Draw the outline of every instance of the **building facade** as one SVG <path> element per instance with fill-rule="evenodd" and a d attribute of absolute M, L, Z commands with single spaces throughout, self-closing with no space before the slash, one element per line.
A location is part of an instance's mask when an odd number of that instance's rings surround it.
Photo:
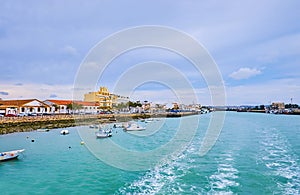
<path fill-rule="evenodd" d="M 285 109 L 285 104 L 282 102 L 273 102 L 271 107 L 273 108 L 271 109 L 276 109 L 281 110 Z"/>
<path fill-rule="evenodd" d="M 50 106 L 39 100 L 35 99 L 28 99 L 24 100 L 0 100 L 0 114 L 7 115 L 12 115 L 10 116 L 22 114 L 26 115 L 33 114 L 48 114 L 52 111 L 51 110 Z"/>
<path fill-rule="evenodd" d="M 99 103 L 95 102 L 78 101 L 68 100 L 47 100 L 43 102 L 45 103 L 51 107 L 51 113 L 56 114 L 97 114 L 99 111 Z"/>
<path fill-rule="evenodd" d="M 101 87 L 100 86 L 99 91 L 94 92 L 90 92 L 86 94 L 84 94 L 84 101 L 87 102 L 98 102 L 99 104 L 99 108 L 102 109 L 111 109 L 119 104 L 123 103 L 125 104 L 129 101 L 129 97 L 121 96 L 122 95 L 111 94 L 107 88 L 105 87 Z"/>
<path fill-rule="evenodd" d="M 100 109 L 111 109 L 112 107 L 113 102 L 113 98 L 112 96 L 106 87 L 100 87 L 99 91 L 95 92 L 90 92 L 86 94 L 84 94 L 84 101 L 87 102 L 98 102 L 99 104 Z"/>

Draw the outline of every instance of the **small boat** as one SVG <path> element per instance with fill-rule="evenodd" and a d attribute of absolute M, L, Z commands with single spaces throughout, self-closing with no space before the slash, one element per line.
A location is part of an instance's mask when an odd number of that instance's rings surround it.
<path fill-rule="evenodd" d="M 44 128 L 40 129 L 37 129 L 37 132 L 49 132 L 49 129 L 45 129 Z"/>
<path fill-rule="evenodd" d="M 22 150 L 15 150 L 11 151 L 3 152 L 0 153 L 0 161 L 4 161 L 16 159 L 19 155 L 21 153 L 25 151 L 25 149 L 20 149 Z"/>
<path fill-rule="evenodd" d="M 154 121 L 152 118 L 148 118 L 150 119 L 146 119 L 145 122 L 146 123 L 150 123 Z"/>
<path fill-rule="evenodd" d="M 122 128 L 124 126 L 122 124 L 118 123 L 119 124 L 115 124 L 114 123 L 113 128 Z"/>
<path fill-rule="evenodd" d="M 93 128 L 97 128 L 97 125 L 91 125 L 88 127 Z"/>
<path fill-rule="evenodd" d="M 112 137 L 112 133 L 110 129 L 110 131 L 104 131 L 100 130 L 102 131 L 96 132 L 96 138 L 103 138 Z"/>
<path fill-rule="evenodd" d="M 123 129 L 126 131 L 139 131 L 147 129 L 146 128 L 135 123 L 131 123 L 133 124 L 130 124 L 126 127 Z"/>
<path fill-rule="evenodd" d="M 69 131 L 67 130 L 63 130 L 59 133 L 62 135 L 66 135 L 69 134 Z"/>

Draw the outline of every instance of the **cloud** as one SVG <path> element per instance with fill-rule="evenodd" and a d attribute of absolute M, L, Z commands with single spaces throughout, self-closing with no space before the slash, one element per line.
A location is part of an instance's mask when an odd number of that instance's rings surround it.
<path fill-rule="evenodd" d="M 24 84 L 22 83 L 17 83 L 14 85 L 18 86 L 22 86 Z"/>
<path fill-rule="evenodd" d="M 69 45 L 65 46 L 62 50 L 65 54 L 69 55 L 74 56 L 78 55 L 78 53 L 77 49 Z"/>
<path fill-rule="evenodd" d="M 258 75 L 262 73 L 261 70 L 260 70 L 253 68 L 253 69 L 245 67 L 246 68 L 241 68 L 237 71 L 234 72 L 229 75 L 232 78 L 237 80 L 246 79 L 247 79 L 254 76 Z"/>
<path fill-rule="evenodd" d="M 0 91 L 0 95 L 3 95 L 6 96 L 10 94 L 8 92 Z"/>
<path fill-rule="evenodd" d="M 288 103 L 290 102 L 290 98 L 294 98 L 292 99 L 295 100 L 295 103 L 299 103 L 300 97 L 300 86 L 296 84 L 300 82 L 299 78 L 284 78 L 282 79 L 272 80 L 261 83 L 244 85 L 234 86 L 230 86 L 226 87 L 227 97 L 228 101 L 228 105 L 237 105 L 250 104 L 254 105 L 263 104 L 270 104 L 278 101 Z M 284 88 L 284 93 L 282 92 Z"/>
<path fill-rule="evenodd" d="M 23 83 L 23 87 L 18 87 L 20 86 L 15 85 L 15 83 L 1 83 L 0 86 L 1 89 L 6 89 L 6 91 L 2 91 L 1 90 L 0 95 L 5 95 L 6 100 L 7 99 L 16 99 L 20 98 L 25 99 L 36 98 L 41 100 L 45 100 L 44 99 L 52 96 L 54 99 L 54 96 L 58 97 L 62 97 L 62 99 L 72 99 L 73 90 L 72 92 L 71 88 L 73 87 L 73 85 L 61 84 L 52 85 L 33 83 Z M 82 99 L 83 97 L 84 96 L 80 97 Z"/>

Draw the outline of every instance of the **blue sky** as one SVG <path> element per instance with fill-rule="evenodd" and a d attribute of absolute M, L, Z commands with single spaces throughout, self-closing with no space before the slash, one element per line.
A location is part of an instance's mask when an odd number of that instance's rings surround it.
<path fill-rule="evenodd" d="M 231 105 L 250 104 L 267 104 L 273 101 L 279 101 L 290 102 L 291 97 L 295 103 L 300 103 L 300 11 L 300 1 L 285 1 L 162 1 L 123 1 L 16 1 L 2 0 L 0 8 L 0 99 L 38 98 L 42 100 L 50 98 L 65 99 L 72 98 L 73 83 L 80 65 L 87 53 L 100 41 L 110 35 L 123 29 L 143 25 L 155 25 L 168 26 L 184 32 L 193 37 L 207 49 L 217 64 L 224 79 L 227 97 L 227 104 Z M 210 96 L 205 82 L 184 59 L 171 52 L 148 48 L 135 51 L 131 51 L 114 60 L 96 86 L 103 85 L 112 89 L 117 78 L 131 66 L 149 60 L 166 62 L 172 65 L 185 74 L 193 85 L 198 96 L 199 104 L 210 104 Z M 171 91 L 165 86 L 149 83 L 137 88 L 132 95 L 132 99 L 137 99 L 161 102 L 173 101 Z M 119 64 L 123 64 L 121 69 Z"/>

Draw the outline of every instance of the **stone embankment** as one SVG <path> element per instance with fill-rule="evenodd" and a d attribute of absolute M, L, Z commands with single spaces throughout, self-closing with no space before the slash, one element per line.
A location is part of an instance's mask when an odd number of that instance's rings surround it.
<path fill-rule="evenodd" d="M 42 116 L 10 117 L 4 117 L 0 118 L 0 134 L 5 134 L 19 132 L 26 132 L 45 128 L 49 129 L 70 127 L 75 126 L 85 125 L 106 123 L 115 122 L 124 122 L 129 121 L 135 119 L 142 119 L 154 117 L 178 117 L 198 114 L 193 112 L 187 112 L 189 113 L 171 114 L 164 113 L 156 114 L 118 114 L 84 115 L 60 115 Z"/>

